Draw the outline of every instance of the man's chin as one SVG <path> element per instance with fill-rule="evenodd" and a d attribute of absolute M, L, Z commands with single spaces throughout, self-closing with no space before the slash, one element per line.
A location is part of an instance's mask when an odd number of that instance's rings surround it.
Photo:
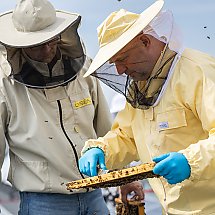
<path fill-rule="evenodd" d="M 51 63 L 52 59 L 50 58 L 44 58 L 40 60 L 40 62 L 47 63 L 47 64 Z"/>

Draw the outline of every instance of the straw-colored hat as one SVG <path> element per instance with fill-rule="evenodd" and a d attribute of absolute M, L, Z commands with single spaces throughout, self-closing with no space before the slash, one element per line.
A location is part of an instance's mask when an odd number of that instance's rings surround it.
<path fill-rule="evenodd" d="M 74 23 L 78 20 L 80 21 L 80 15 L 63 11 L 55 10 L 51 3 L 46 0 L 19 0 L 14 11 L 7 12 L 0 15 L 0 43 L 7 46 L 20 48 L 23 47 L 27 47 L 41 44 L 51 39 L 64 31 Z"/>
<path fill-rule="evenodd" d="M 162 9 L 164 2 L 163 0 L 158 0 L 139 15 L 126 11 L 122 9 L 117 12 L 112 12 L 98 28 L 98 36 L 100 48 L 91 65 L 88 70 L 83 77 L 86 77 L 93 73 L 120 50 L 136 36 L 147 26 L 160 11 Z"/>

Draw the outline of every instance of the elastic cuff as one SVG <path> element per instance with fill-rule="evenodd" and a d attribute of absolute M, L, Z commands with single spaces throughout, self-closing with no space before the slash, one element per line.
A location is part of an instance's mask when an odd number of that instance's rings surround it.
<path fill-rule="evenodd" d="M 187 179 L 193 181 L 199 180 L 201 172 L 200 174 L 200 167 L 197 161 L 196 156 L 192 150 L 188 150 L 190 149 L 188 148 L 185 150 L 178 151 L 181 153 L 185 156 L 191 169 L 190 177 Z"/>
<path fill-rule="evenodd" d="M 106 157 L 107 155 L 107 145 L 102 142 L 95 140 L 97 141 L 93 140 L 89 140 L 87 141 L 86 141 L 85 145 L 81 152 L 81 156 L 82 155 L 87 151 L 92 148 L 100 148 L 104 153 Z"/>

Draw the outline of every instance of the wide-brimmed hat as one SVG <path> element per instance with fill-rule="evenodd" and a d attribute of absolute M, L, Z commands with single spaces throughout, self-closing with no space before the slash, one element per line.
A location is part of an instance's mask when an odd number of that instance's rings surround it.
<path fill-rule="evenodd" d="M 19 0 L 14 11 L 7 12 L 0 15 L 0 43 L 7 46 L 21 48 L 38 45 L 43 43 L 53 38 L 57 35 L 63 32 L 74 23 L 75 23 L 78 19 L 80 23 L 80 15 L 59 10 L 55 10 L 51 3 L 46 0 Z"/>
<path fill-rule="evenodd" d="M 98 33 L 99 44 L 100 48 L 91 65 L 88 70 L 83 77 L 86 77 L 93 73 L 125 46 L 127 44 L 145 28 L 161 10 L 163 6 L 164 2 L 163 0 L 158 0 L 140 14 L 135 14 L 122 9 L 116 12 L 111 13 L 105 20 L 97 29 Z"/>

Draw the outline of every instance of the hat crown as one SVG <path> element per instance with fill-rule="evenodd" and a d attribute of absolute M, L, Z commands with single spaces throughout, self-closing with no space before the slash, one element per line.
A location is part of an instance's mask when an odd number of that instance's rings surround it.
<path fill-rule="evenodd" d="M 100 47 L 102 47 L 111 42 L 115 40 L 119 37 L 133 25 L 139 17 L 141 15 L 133 13 L 132 13 L 123 9 L 119 9 L 121 10 L 114 12 L 109 15 L 97 29 L 98 34 L 98 38 Z"/>
<path fill-rule="evenodd" d="M 54 8 L 50 2 L 46 0 L 19 0 L 18 4 L 17 4 L 15 9 L 13 12 L 12 19 L 14 26 L 15 27 L 17 31 L 24 32 L 33 32 L 42 30 L 51 25 L 56 21 L 56 12 Z"/>

